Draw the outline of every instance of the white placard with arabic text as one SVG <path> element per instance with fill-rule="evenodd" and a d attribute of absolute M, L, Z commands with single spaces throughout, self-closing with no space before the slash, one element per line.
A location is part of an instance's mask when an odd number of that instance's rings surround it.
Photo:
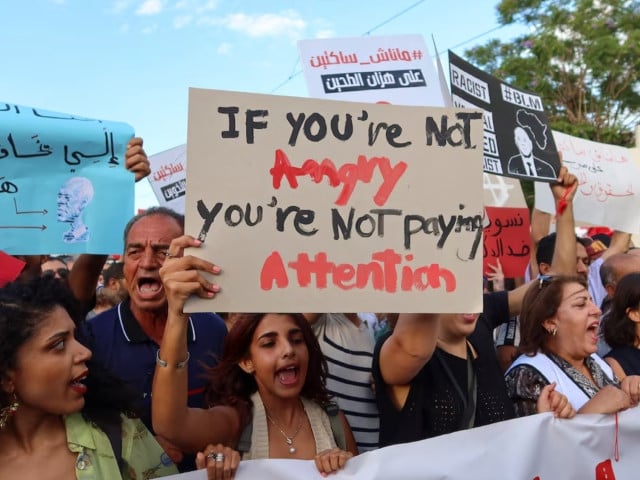
<path fill-rule="evenodd" d="M 627 148 L 594 142 L 554 131 L 553 134 L 558 150 L 562 152 L 563 162 L 570 172 L 576 175 L 580 184 L 574 201 L 574 214 L 576 221 L 605 226 L 631 234 L 640 232 L 640 170 L 633 158 L 631 150 Z M 549 188 L 545 184 L 535 183 L 535 207 L 542 211 L 555 214 L 554 202 Z"/>
<path fill-rule="evenodd" d="M 149 176 L 147 177 L 152 188 L 160 205 L 171 209 L 184 215 L 185 207 L 186 181 L 186 144 L 183 144 L 149 157 L 151 172 Z"/>
<path fill-rule="evenodd" d="M 445 106 L 439 78 L 428 49 L 421 35 L 401 35 L 397 36 L 376 36 L 304 40 L 298 42 L 301 62 L 310 97 L 363 102 L 388 103 L 400 105 L 429 106 Z"/>

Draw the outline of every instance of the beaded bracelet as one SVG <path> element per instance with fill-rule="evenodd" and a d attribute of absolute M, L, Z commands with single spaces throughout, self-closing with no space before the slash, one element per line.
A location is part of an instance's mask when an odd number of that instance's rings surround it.
<path fill-rule="evenodd" d="M 168 363 L 164 360 L 161 359 L 159 355 L 160 351 L 158 349 L 156 356 L 156 364 L 164 368 L 168 367 Z M 180 369 L 184 368 L 187 364 L 190 358 L 190 354 L 191 353 L 187 352 L 187 356 L 185 360 L 180 362 L 177 362 L 175 366 L 176 369 Z"/>

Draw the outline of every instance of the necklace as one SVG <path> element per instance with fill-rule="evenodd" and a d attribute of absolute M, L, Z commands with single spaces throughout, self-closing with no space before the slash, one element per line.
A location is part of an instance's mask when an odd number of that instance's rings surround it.
<path fill-rule="evenodd" d="M 269 414 L 265 407 L 265 413 L 267 418 L 280 432 L 284 436 L 286 444 L 289 446 L 289 454 L 295 454 L 297 450 L 293 443 L 294 439 L 300 431 L 305 421 L 304 414 L 293 434 L 287 435 L 279 423 L 274 420 Z M 303 407 L 303 413 L 304 411 L 304 405 Z"/>

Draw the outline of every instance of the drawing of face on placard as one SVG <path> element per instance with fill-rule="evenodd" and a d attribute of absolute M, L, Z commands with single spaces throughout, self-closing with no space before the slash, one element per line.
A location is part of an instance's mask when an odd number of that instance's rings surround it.
<path fill-rule="evenodd" d="M 549 133 L 546 125 L 541 122 L 536 115 L 521 109 L 516 112 L 516 126 L 514 129 L 514 143 L 518 153 L 510 157 L 508 164 L 508 172 L 509 174 L 532 178 L 551 179 L 557 178 L 557 174 L 549 163 L 536 156 L 537 149 L 542 151 L 547 147 Z"/>
<path fill-rule="evenodd" d="M 87 178 L 81 177 L 72 177 L 63 184 L 60 189 L 57 196 L 57 218 L 58 222 L 69 224 L 69 228 L 63 235 L 63 241 L 66 243 L 72 243 L 85 242 L 89 240 L 89 230 L 82 220 L 82 214 L 84 210 L 93 197 L 94 191 L 92 183 Z"/>

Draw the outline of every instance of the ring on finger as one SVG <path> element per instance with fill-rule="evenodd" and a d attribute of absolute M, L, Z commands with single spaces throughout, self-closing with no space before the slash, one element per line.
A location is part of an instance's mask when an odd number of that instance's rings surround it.
<path fill-rule="evenodd" d="M 175 258 L 175 255 L 171 254 L 168 250 L 164 252 L 164 254 L 167 259 L 174 258 Z"/>
<path fill-rule="evenodd" d="M 225 455 L 221 452 L 220 452 L 215 455 L 215 461 L 218 462 L 224 462 L 225 458 Z"/>

